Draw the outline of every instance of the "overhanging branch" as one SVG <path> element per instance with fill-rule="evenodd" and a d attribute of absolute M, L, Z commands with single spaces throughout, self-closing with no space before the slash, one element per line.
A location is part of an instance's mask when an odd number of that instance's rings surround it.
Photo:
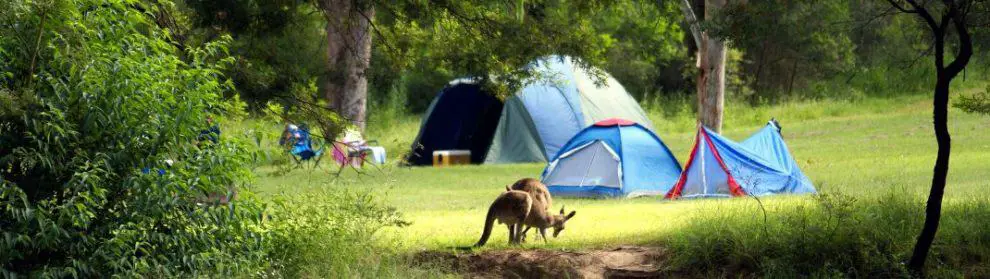
<path fill-rule="evenodd" d="M 679 5 L 681 9 L 684 14 L 693 38 L 696 45 L 699 46 L 701 45 L 701 30 L 697 15 L 696 15 L 691 6 L 690 0 L 682 0 Z"/>

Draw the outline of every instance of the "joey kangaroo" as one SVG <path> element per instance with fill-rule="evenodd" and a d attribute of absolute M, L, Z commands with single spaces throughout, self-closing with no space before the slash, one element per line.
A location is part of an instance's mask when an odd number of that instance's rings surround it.
<path fill-rule="evenodd" d="M 547 228 L 553 227 L 553 236 L 557 237 L 564 228 L 565 223 L 577 213 L 573 211 L 565 217 L 563 207 L 560 215 L 552 215 L 545 209 L 545 205 L 533 198 L 526 191 L 510 190 L 503 193 L 493 202 L 488 211 L 482 236 L 474 247 L 481 247 L 486 243 L 491 234 L 493 224 L 497 220 L 501 223 L 506 225 L 509 231 L 509 244 L 520 244 L 523 225 L 538 228 L 546 243 L 545 233 Z"/>

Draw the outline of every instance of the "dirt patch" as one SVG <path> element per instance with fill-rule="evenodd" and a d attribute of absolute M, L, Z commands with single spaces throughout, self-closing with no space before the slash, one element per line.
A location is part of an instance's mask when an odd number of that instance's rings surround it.
<path fill-rule="evenodd" d="M 658 247 L 621 246 L 613 249 L 581 251 L 577 252 L 550 250 L 509 250 L 487 251 L 479 253 L 446 251 L 424 251 L 415 256 L 417 263 L 446 265 L 456 271 L 464 273 L 466 278 L 651 278 L 670 277 L 662 268 L 665 257 L 664 250 Z"/>

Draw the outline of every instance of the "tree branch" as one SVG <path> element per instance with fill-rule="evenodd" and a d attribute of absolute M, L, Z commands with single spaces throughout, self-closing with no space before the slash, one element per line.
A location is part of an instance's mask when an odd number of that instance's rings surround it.
<path fill-rule="evenodd" d="M 398 53 L 396 49 L 390 44 L 387 38 L 374 22 L 365 12 L 361 10 L 355 11 L 360 15 L 366 20 L 367 20 L 372 30 L 380 37 L 379 41 L 383 43 L 389 50 L 395 53 Z"/>
<path fill-rule="evenodd" d="M 939 29 L 934 19 L 928 11 L 923 7 L 913 0 L 904 0 L 908 3 L 913 7 L 913 12 L 908 13 L 917 13 L 921 17 L 922 17 L 932 30 Z M 895 3 L 891 0 L 887 0 L 893 3 Z"/>
<path fill-rule="evenodd" d="M 898 10 L 904 13 L 918 13 L 918 11 L 917 9 L 913 9 L 909 10 L 905 8 L 899 4 L 894 0 L 887 0 L 891 5 L 892 6 Z"/>
<path fill-rule="evenodd" d="M 701 44 L 701 30 L 697 15 L 693 10 L 691 6 L 690 0 L 682 0 L 679 5 L 681 9 L 684 14 L 695 43 L 699 48 Z"/>
<path fill-rule="evenodd" d="M 945 69 L 947 74 L 953 77 L 963 70 L 968 63 L 973 53 L 971 37 L 966 27 L 966 13 L 960 13 L 957 5 L 951 4 L 952 1 L 946 1 L 947 5 L 951 5 L 949 13 L 956 15 L 952 17 L 952 22 L 955 28 L 960 41 L 958 53 L 953 61 Z"/>
<path fill-rule="evenodd" d="M 935 52 L 935 65 L 938 72 L 944 71 L 944 44 L 945 28 L 952 17 L 950 11 L 946 11 L 938 24 L 926 8 L 923 8 L 924 4 L 919 4 L 914 0 L 904 0 L 914 8 L 908 11 L 919 15 L 928 25 L 933 32 L 933 36 Z M 893 0 L 887 0 L 898 9 L 903 9 Z"/>

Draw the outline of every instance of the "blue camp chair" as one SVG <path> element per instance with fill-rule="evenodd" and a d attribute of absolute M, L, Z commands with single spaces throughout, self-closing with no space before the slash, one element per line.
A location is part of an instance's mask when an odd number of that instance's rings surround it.
<path fill-rule="evenodd" d="M 299 127 L 290 124 L 287 127 L 279 144 L 289 147 L 289 152 L 297 163 L 301 164 L 307 161 L 314 161 L 314 166 L 318 166 L 325 148 L 323 144 L 316 144 L 319 148 L 314 148 L 313 138 L 307 126 L 304 124 Z"/>

